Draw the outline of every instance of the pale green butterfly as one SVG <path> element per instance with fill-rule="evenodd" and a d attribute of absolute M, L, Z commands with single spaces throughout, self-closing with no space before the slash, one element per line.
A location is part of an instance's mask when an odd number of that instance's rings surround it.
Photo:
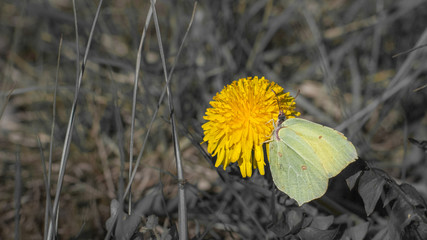
<path fill-rule="evenodd" d="M 287 119 L 282 110 L 280 110 L 277 123 L 269 147 L 270 167 L 274 183 L 278 189 L 285 193 L 291 198 L 297 201 L 299 206 L 305 203 L 321 197 L 325 194 L 328 186 L 328 180 L 342 171 L 346 166 L 357 158 L 357 153 L 355 148 L 351 142 L 341 133 L 331 128 L 299 118 L 293 118 Z"/>

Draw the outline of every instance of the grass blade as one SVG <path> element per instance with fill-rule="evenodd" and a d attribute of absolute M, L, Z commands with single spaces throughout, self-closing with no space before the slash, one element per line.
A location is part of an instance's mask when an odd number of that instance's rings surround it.
<path fill-rule="evenodd" d="M 166 90 L 168 98 L 169 107 L 173 139 L 175 156 L 176 161 L 176 165 L 178 177 L 178 195 L 179 199 L 178 212 L 179 238 L 184 240 L 188 238 L 187 219 L 186 199 L 185 192 L 185 182 L 183 174 L 182 162 L 179 143 L 174 114 L 174 109 L 172 92 L 170 90 L 169 81 L 163 47 L 161 37 L 159 25 L 156 11 L 155 6 L 153 0 L 151 0 L 151 6 L 153 10 L 156 32 L 163 69 L 166 85 Z"/>
<path fill-rule="evenodd" d="M 62 188 L 63 181 L 68 158 L 69 148 L 71 142 L 72 132 L 74 127 L 75 113 L 77 107 L 77 103 L 81 84 L 90 47 L 92 42 L 92 38 L 103 1 L 101 0 L 98 5 L 98 6 L 92 25 L 82 65 L 76 85 L 75 94 L 69 119 L 62 153 L 59 174 L 53 207 L 53 216 L 50 222 L 49 226 L 48 235 L 48 239 L 53 239 L 54 235 L 51 233 L 57 228 L 57 224 L 53 224 L 53 220 L 58 218 L 57 217 L 59 206 L 59 200 Z"/>
<path fill-rule="evenodd" d="M 22 169 L 20 155 L 20 150 L 19 145 L 16 153 L 15 172 L 15 187 L 14 198 L 15 216 L 15 220 L 14 218 L 15 224 L 15 239 L 20 239 L 20 215 L 21 205 L 22 185 L 22 180 L 21 171 Z"/>

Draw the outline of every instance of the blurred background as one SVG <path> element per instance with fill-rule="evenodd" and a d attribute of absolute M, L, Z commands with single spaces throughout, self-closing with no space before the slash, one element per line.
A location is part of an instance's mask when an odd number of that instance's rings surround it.
<path fill-rule="evenodd" d="M 269 213 L 269 190 L 265 178 L 257 173 L 250 179 L 241 179 L 236 165 L 224 170 L 212 167 L 212 160 L 206 155 L 201 126 L 204 114 L 213 96 L 227 84 L 242 77 L 263 76 L 277 83 L 294 95 L 300 90 L 296 103 L 302 117 L 341 130 L 354 143 L 361 158 L 384 170 L 393 177 L 412 184 L 422 196 L 427 197 L 427 186 L 425 153 L 407 141 L 408 137 L 425 141 L 427 134 L 427 92 L 426 83 L 427 60 L 426 47 L 407 52 L 416 46 L 427 44 L 427 2 L 420 0 L 396 1 L 381 0 L 273 1 L 198 1 L 183 0 L 175 1 L 157 0 L 156 7 L 168 73 L 172 67 L 195 9 L 194 18 L 171 78 L 171 87 L 186 182 L 189 187 L 188 200 L 189 235 L 194 238 L 225 239 L 257 239 L 270 234 L 268 230 L 273 221 Z M 54 195 L 60 160 L 74 96 L 77 78 L 99 1 L 75 1 L 76 19 L 73 12 L 73 1 L 59 0 L 12 1 L 3 0 L 0 6 L 0 239 L 13 239 L 16 223 L 16 196 L 20 196 L 19 231 L 22 239 L 39 239 L 43 237 L 46 187 L 44 181 L 42 156 L 49 161 L 49 143 L 53 142 L 51 194 Z M 95 28 L 81 85 L 67 167 L 61 194 L 58 235 L 63 239 L 100 239 L 106 235 L 106 222 L 110 215 L 110 203 L 119 196 L 128 180 L 133 91 L 138 49 L 151 1 L 103 1 Z M 162 235 L 176 223 L 177 206 L 176 201 L 177 189 L 176 170 L 167 100 L 158 104 L 165 82 L 154 22 L 150 21 L 143 45 L 136 103 L 133 155 L 135 160 L 141 150 L 151 119 L 158 107 L 159 112 L 150 131 L 140 165 L 132 186 L 133 202 L 152 207 L 143 212 L 142 222 L 136 231 L 141 231 L 147 216 L 152 214 L 160 218 L 155 230 Z M 354 192 L 341 202 L 355 205 L 354 213 L 364 207 Z M 79 61 L 77 65 L 75 21 L 78 29 Z M 55 113 L 53 118 L 53 106 L 56 79 L 58 83 Z M 51 131 L 53 119 L 55 131 L 51 139 Z"/>

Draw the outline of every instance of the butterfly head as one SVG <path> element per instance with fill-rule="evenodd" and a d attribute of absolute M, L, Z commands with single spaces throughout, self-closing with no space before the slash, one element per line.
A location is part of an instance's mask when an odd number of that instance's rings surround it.
<path fill-rule="evenodd" d="M 284 111 L 280 109 L 279 112 L 278 117 L 277 126 L 280 126 L 287 118 L 284 112 L 282 112 Z"/>
<path fill-rule="evenodd" d="M 276 100 L 279 107 L 279 111 L 277 123 L 277 127 L 279 127 L 283 122 L 287 120 L 286 113 L 284 112 L 288 110 L 286 108 L 285 111 L 282 109 L 280 103 L 279 98 L 277 94 L 274 90 L 270 90 L 276 95 Z M 299 89 L 295 97 L 287 107 L 289 106 L 290 107 L 298 95 L 299 95 L 300 92 Z"/>

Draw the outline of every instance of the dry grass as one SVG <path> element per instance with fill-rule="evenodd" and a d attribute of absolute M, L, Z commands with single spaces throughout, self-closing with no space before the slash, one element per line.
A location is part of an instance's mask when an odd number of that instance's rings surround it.
<path fill-rule="evenodd" d="M 398 180 L 412 184 L 425 199 L 427 195 L 425 153 L 407 141 L 408 136 L 422 141 L 427 139 L 426 91 L 426 49 L 422 48 L 396 57 L 391 56 L 427 42 L 425 28 L 427 5 L 424 1 L 281 1 L 201 1 L 197 8 L 195 18 L 172 76 L 171 82 L 184 174 L 188 188 L 187 200 L 190 237 L 217 239 L 257 239 L 274 236 L 270 226 L 278 220 L 272 218 L 271 193 L 267 179 L 257 174 L 251 179 L 241 179 L 233 167 L 226 172 L 215 169 L 198 144 L 202 141 L 202 118 L 212 96 L 227 84 L 241 77 L 259 75 L 276 82 L 292 93 L 301 90 L 297 105 L 303 117 L 344 131 L 357 147 L 361 158 L 383 169 Z M 45 185 L 39 139 L 45 160 L 49 160 L 49 144 L 53 142 L 51 194 L 54 198 L 60 164 L 76 83 L 75 32 L 72 1 L 31 1 L 27 3 L 6 0 L 0 3 L 0 118 L 0 239 L 10 239 L 15 236 L 16 192 L 20 191 L 19 232 L 22 239 L 39 239 L 43 237 L 45 212 Z M 132 118 L 133 85 L 138 47 L 150 4 L 146 1 L 108 1 L 103 3 L 92 41 L 76 107 L 76 116 L 61 196 L 58 233 L 61 238 L 102 239 L 106 233 L 106 222 L 110 215 L 110 202 L 122 195 L 128 180 L 129 152 Z M 158 234 L 174 231 L 177 217 L 177 180 L 167 97 L 159 107 L 159 113 L 153 124 L 132 188 L 133 203 L 144 205 L 141 232 L 151 214 L 158 216 L 159 224 L 151 229 Z M 135 160 L 140 151 L 165 83 L 155 27 L 151 21 L 143 47 L 136 104 L 133 153 Z M 158 1 L 156 6 L 168 71 L 172 66 L 191 18 L 194 1 Z M 81 62 L 98 3 L 91 1 L 76 1 Z M 328 196 L 345 206 L 348 219 L 364 219 L 363 204 L 355 192 L 343 197 L 338 190 L 344 181 L 337 181 Z M 63 40 L 59 67 L 54 138 L 50 138 L 59 43 L 62 35 Z M 338 216 L 341 212 L 331 211 L 316 203 L 304 208 L 309 213 Z M 372 226 L 380 226 L 381 219 L 387 219 L 380 209 L 375 219 L 371 219 Z M 346 229 L 361 222 L 348 220 Z M 374 227 L 369 233 L 371 237 L 376 233 Z M 334 224 L 344 224 L 341 218 Z"/>

